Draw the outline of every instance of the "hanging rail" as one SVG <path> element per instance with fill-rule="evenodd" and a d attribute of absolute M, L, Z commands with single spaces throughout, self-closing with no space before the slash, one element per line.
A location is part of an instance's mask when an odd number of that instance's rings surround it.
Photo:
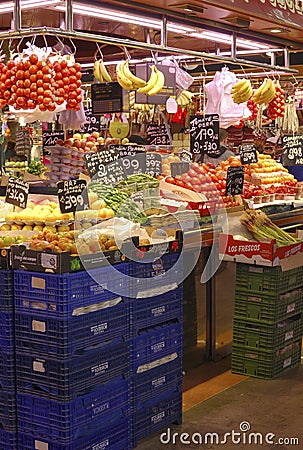
<path fill-rule="evenodd" d="M 96 34 L 78 31 L 71 31 L 54 28 L 44 27 L 40 27 L 36 28 L 23 28 L 17 31 L 0 32 L 0 39 L 18 39 L 24 37 L 30 37 L 34 35 L 38 36 L 45 35 L 65 37 L 66 38 L 83 40 L 111 45 L 121 46 L 138 49 L 145 49 L 145 50 L 178 55 L 178 54 L 195 57 L 218 62 L 237 64 L 244 66 L 255 67 L 259 67 L 268 70 L 298 74 L 297 70 L 282 66 L 274 66 L 265 63 L 255 62 L 237 58 L 218 56 L 192 50 L 186 50 L 178 48 L 136 41 L 114 37 L 104 36 Z"/>

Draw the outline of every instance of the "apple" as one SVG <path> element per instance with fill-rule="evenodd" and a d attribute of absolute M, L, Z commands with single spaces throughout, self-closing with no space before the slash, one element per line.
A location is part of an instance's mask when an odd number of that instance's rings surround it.
<path fill-rule="evenodd" d="M 73 146 L 77 148 L 80 148 L 82 143 L 80 139 L 74 139 Z"/>
<path fill-rule="evenodd" d="M 91 136 L 92 136 L 97 139 L 100 137 L 100 133 L 97 131 L 93 131 L 95 132 L 92 132 Z"/>

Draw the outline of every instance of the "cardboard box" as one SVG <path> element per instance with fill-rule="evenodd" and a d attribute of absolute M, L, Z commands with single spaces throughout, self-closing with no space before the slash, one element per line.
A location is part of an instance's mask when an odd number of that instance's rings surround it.
<path fill-rule="evenodd" d="M 235 240 L 233 235 L 221 234 L 219 238 L 219 254 L 224 260 L 252 264 L 267 266 L 276 266 L 281 265 L 282 271 L 289 270 L 303 265 L 303 241 L 282 247 L 278 247 L 275 240 L 267 241 L 269 242 L 247 241 Z"/>

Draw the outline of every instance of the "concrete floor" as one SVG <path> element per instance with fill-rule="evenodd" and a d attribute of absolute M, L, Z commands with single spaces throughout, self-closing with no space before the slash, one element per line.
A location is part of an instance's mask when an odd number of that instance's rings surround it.
<path fill-rule="evenodd" d="M 152 436 L 141 441 L 137 447 L 138 450 L 185 449 L 233 449 L 248 449 L 257 450 L 265 448 L 294 449 L 303 447 L 303 366 L 286 371 L 283 375 L 273 380 L 263 380 L 252 378 L 246 378 L 234 385 L 226 388 L 219 393 L 206 400 L 200 402 L 186 410 L 183 415 L 183 424 L 179 426 L 171 425 L 171 439 L 165 434 L 166 443 L 160 443 L 160 436 L 163 431 L 156 433 Z M 202 443 L 181 443 L 179 437 L 173 442 L 172 433 L 189 433 L 200 433 L 202 437 Z M 205 443 L 204 434 L 209 433 L 218 433 L 221 442 L 225 433 L 232 433 L 232 430 L 240 435 L 235 435 L 233 442 L 231 436 L 227 436 L 227 443 Z M 254 437 L 249 433 L 262 433 L 257 436 L 258 444 L 254 445 Z M 299 442 L 295 445 L 291 443 L 290 438 L 296 438 Z M 269 441 L 273 440 L 273 444 L 265 443 L 266 434 Z M 191 437 L 183 436 L 183 440 L 190 441 Z M 242 424 L 242 432 L 238 426 L 245 421 L 249 424 Z M 283 443 L 278 441 L 279 438 L 285 439 Z M 250 431 L 245 432 L 245 430 L 250 426 Z M 199 439 L 199 435 L 195 435 L 195 439 Z M 241 440 L 235 444 L 237 439 Z"/>

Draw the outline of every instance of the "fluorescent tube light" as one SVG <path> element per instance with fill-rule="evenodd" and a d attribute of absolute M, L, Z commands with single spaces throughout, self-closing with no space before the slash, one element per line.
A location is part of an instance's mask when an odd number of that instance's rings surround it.
<path fill-rule="evenodd" d="M 35 0 L 22 0 L 21 3 L 21 10 L 30 9 L 35 8 L 40 6 L 40 7 L 58 4 L 62 2 L 62 0 L 39 0 L 41 1 Z M 11 12 L 13 12 L 14 8 L 14 4 L 11 0 L 10 2 L 6 2 L 0 5 L 0 13 Z"/>

